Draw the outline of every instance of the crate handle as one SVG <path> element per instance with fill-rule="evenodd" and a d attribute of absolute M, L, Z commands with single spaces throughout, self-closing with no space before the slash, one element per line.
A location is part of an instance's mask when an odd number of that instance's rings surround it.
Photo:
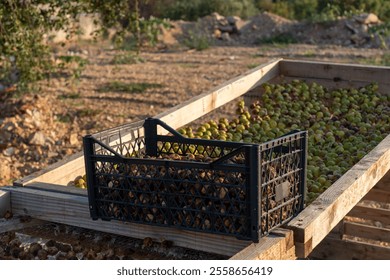
<path fill-rule="evenodd" d="M 87 135 L 83 137 L 84 143 L 87 143 L 84 141 L 91 141 L 92 144 L 96 144 L 95 143 L 99 145 L 107 150 L 111 153 L 112 153 L 116 156 L 122 158 L 126 158 L 124 157 L 115 151 L 110 147 L 101 141 L 97 140 L 96 138 L 91 135 Z M 94 155 L 95 155 L 94 151 L 93 154 Z"/>
<path fill-rule="evenodd" d="M 185 139 L 185 137 L 174 129 L 172 128 L 164 122 L 159 119 L 148 117 L 150 118 L 145 119 L 145 125 L 146 127 L 151 126 L 155 126 L 159 125 L 161 126 L 169 132 L 178 137 Z"/>

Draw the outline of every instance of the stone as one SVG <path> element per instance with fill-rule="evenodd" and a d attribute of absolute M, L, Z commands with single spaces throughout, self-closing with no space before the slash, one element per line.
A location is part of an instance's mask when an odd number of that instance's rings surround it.
<path fill-rule="evenodd" d="M 239 20 L 236 22 L 235 23 L 233 27 L 234 27 L 233 29 L 235 30 L 232 30 L 236 33 L 240 33 L 242 28 L 244 28 L 248 23 L 248 21 L 246 21 L 239 19 L 241 20 Z"/>
<path fill-rule="evenodd" d="M 169 28 L 169 30 L 163 26 L 160 26 L 159 28 L 158 41 L 165 45 L 170 45 L 172 46 L 178 44 L 177 38 L 175 38 L 174 34 Z"/>
<path fill-rule="evenodd" d="M 41 119 L 41 115 L 40 111 L 36 110 L 38 109 L 33 109 L 32 113 L 31 111 L 31 115 L 33 119 L 33 120 L 38 121 L 42 120 Z"/>
<path fill-rule="evenodd" d="M 48 154 L 48 156 L 49 158 L 56 157 L 59 155 L 57 152 L 53 152 L 49 151 Z"/>
<path fill-rule="evenodd" d="M 362 14 L 354 16 L 354 19 L 358 22 L 362 24 L 375 24 L 379 23 L 379 19 L 378 16 L 372 13 L 365 13 L 363 14 Z"/>
<path fill-rule="evenodd" d="M 229 33 L 225 32 L 223 34 L 222 32 L 221 39 L 225 41 L 230 41 L 231 39 Z"/>
<path fill-rule="evenodd" d="M 9 142 L 11 139 L 12 134 L 9 132 L 5 130 L 0 129 L 0 143 L 5 143 L 5 144 Z"/>
<path fill-rule="evenodd" d="M 350 36 L 350 42 L 351 42 L 356 45 L 361 45 L 365 43 L 366 42 L 366 38 L 364 36 L 360 36 L 356 34 L 354 34 Z"/>
<path fill-rule="evenodd" d="M 27 115 L 32 116 L 32 111 L 28 108 L 25 109 L 26 114 L 29 114 Z"/>
<path fill-rule="evenodd" d="M 14 147 L 10 147 L 6 149 L 3 151 L 3 153 L 4 155 L 9 157 L 13 155 L 15 153 L 15 149 Z"/>
<path fill-rule="evenodd" d="M 74 146 L 79 144 L 78 135 L 76 133 L 72 133 L 69 138 L 70 145 Z"/>
<path fill-rule="evenodd" d="M 221 38 L 222 33 L 219 29 L 215 29 L 213 33 L 214 38 L 219 39 Z"/>
<path fill-rule="evenodd" d="M 9 166 L 9 164 L 5 163 L 5 161 L 0 158 L 0 162 L 2 162 L 2 164 L 0 164 L 0 180 L 8 180 L 10 178 L 11 174 L 11 170 Z"/>
<path fill-rule="evenodd" d="M 17 123 L 10 122 L 6 122 L 8 123 L 5 123 L 3 129 L 7 130 L 8 131 L 12 131 L 17 127 Z"/>
<path fill-rule="evenodd" d="M 357 34 L 358 32 L 358 31 L 351 23 L 347 22 L 346 21 L 345 25 L 347 28 L 348 29 L 354 34 Z"/>
<path fill-rule="evenodd" d="M 229 25 L 225 26 L 219 26 L 219 30 L 223 33 L 221 34 L 226 33 L 233 33 L 233 26 Z"/>
<path fill-rule="evenodd" d="M 35 157 L 37 155 L 40 156 L 44 153 L 43 152 L 40 146 L 36 147 L 34 154 Z"/>
<path fill-rule="evenodd" d="M 227 20 L 230 25 L 235 25 L 235 23 L 241 20 L 241 18 L 237 16 L 227 16 L 226 18 Z"/>
<path fill-rule="evenodd" d="M 52 139 L 54 138 L 48 137 L 45 139 L 47 140 L 45 141 L 51 145 L 55 145 L 55 141 Z"/>
<path fill-rule="evenodd" d="M 216 12 L 215 12 L 210 15 L 218 21 L 222 21 L 225 20 L 225 17 L 221 15 Z"/>
<path fill-rule="evenodd" d="M 46 136 L 43 132 L 39 131 L 36 132 L 30 135 L 29 142 L 32 145 L 44 145 L 46 141 Z"/>

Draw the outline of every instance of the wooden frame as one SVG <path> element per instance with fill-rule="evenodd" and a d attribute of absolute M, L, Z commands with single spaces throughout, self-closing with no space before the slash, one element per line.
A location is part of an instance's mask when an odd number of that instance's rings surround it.
<path fill-rule="evenodd" d="M 58 163 L 41 172 L 30 175 L 15 182 L 13 187 L 3 188 L 11 193 L 12 211 L 17 214 L 27 214 L 37 218 L 105 231 L 118 233 L 141 238 L 148 236 L 158 239 L 162 236 L 171 238 L 178 245 L 206 251 L 227 254 L 234 259 L 289 259 L 297 257 L 305 258 L 390 169 L 390 135 L 346 173 L 315 201 L 288 224 L 288 229 L 283 229 L 263 239 L 257 244 L 225 237 L 199 233 L 193 233 L 181 230 L 157 228 L 114 222 L 91 221 L 89 215 L 86 191 L 63 187 L 76 176 L 84 174 L 84 160 L 82 154 L 78 154 L 67 160 Z M 163 113 L 156 116 L 175 129 L 191 122 L 225 104 L 239 97 L 256 95 L 259 91 L 258 86 L 265 82 L 298 79 L 333 87 L 360 86 L 376 81 L 383 92 L 390 92 L 390 68 L 328 63 L 297 61 L 278 59 L 262 65 L 210 91 L 198 96 Z"/>
<path fill-rule="evenodd" d="M 390 172 L 388 172 L 360 202 L 350 211 L 340 224 L 336 232 L 327 236 L 315 249 L 310 256 L 314 258 L 339 259 L 381 259 L 390 260 L 390 201 L 389 197 L 390 193 Z M 377 196 L 378 192 L 383 196 Z"/>

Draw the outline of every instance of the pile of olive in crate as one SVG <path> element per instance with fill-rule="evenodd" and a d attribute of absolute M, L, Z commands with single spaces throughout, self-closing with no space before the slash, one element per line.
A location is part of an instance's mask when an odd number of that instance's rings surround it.
<path fill-rule="evenodd" d="M 265 144 L 247 144 L 240 142 L 200 139 L 196 139 L 185 137 L 160 120 L 149 118 L 142 122 L 127 125 L 119 129 L 84 137 L 84 154 L 87 172 L 89 207 L 92 219 L 115 220 L 208 233 L 228 235 L 257 242 L 260 238 L 291 219 L 303 209 L 304 177 L 307 133 L 303 131 L 295 131 Z M 159 133 L 160 129 L 167 130 L 169 134 Z"/>

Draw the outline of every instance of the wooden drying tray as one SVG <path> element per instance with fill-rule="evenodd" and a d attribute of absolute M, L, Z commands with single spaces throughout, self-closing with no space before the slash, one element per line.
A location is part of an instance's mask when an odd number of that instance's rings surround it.
<path fill-rule="evenodd" d="M 83 155 L 79 153 L 67 159 L 50 166 L 46 169 L 16 181 L 12 187 L 5 187 L 1 189 L 11 193 L 11 206 L 14 214 L 29 215 L 34 218 L 77 226 L 139 238 L 150 237 L 157 239 L 163 238 L 172 240 L 176 245 L 230 256 L 234 259 L 290 259 L 306 257 L 390 169 L 390 135 L 323 193 L 285 227 L 262 239 L 256 244 L 226 236 L 191 232 L 183 230 L 119 222 L 94 221 L 90 218 L 87 194 L 85 190 L 67 187 L 68 182 L 85 173 Z M 262 65 L 209 91 L 156 116 L 173 128 L 184 126 L 223 105 L 239 97 L 251 97 L 261 94 L 260 85 L 266 82 L 277 82 L 283 80 L 301 79 L 310 82 L 316 82 L 325 86 L 334 88 L 351 86 L 356 87 L 366 85 L 372 82 L 377 82 L 382 93 L 390 93 L 390 68 L 328 63 L 277 59 Z"/>

